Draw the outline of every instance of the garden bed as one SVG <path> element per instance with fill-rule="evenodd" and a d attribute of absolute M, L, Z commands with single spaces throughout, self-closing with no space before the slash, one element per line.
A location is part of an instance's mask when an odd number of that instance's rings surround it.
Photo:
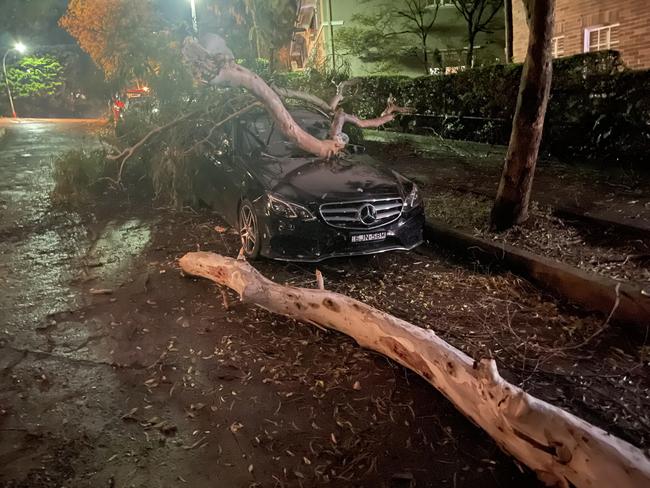
<path fill-rule="evenodd" d="M 489 232 L 489 216 L 497 186 L 505 148 L 428 138 L 428 146 L 422 147 L 423 141 L 376 142 L 378 135 L 366 144 L 369 154 L 416 181 L 423 191 L 428 216 L 444 222 L 452 227 L 482 238 L 503 243 L 592 272 L 625 282 L 634 283 L 650 292 L 650 241 L 644 237 L 650 206 L 650 192 L 645 175 L 595 170 L 595 167 L 573 167 L 554 161 L 544 161 L 537 170 L 529 221 L 504 233 Z M 555 209 L 570 206 L 588 211 L 599 224 L 580 218 L 572 218 L 566 214 L 559 216 Z"/>
<path fill-rule="evenodd" d="M 621 281 L 634 283 L 644 287 L 650 287 L 650 243 L 640 237 L 621 235 L 615 228 L 608 231 L 580 222 L 554 216 L 551 207 L 543 207 L 536 204 L 531 205 L 531 216 L 526 223 L 501 233 L 496 233 L 489 230 L 489 215 L 493 201 L 485 196 L 453 190 L 441 191 L 428 192 L 425 201 L 427 214 L 443 221 L 453 227 L 468 231 L 477 236 L 507 244 L 538 254 L 570 264 L 584 270 L 601 274 Z"/>

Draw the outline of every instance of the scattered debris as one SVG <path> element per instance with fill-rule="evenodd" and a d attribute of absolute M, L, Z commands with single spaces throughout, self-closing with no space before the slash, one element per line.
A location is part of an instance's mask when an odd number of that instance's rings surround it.
<path fill-rule="evenodd" d="M 88 291 L 93 295 L 112 295 L 114 291 L 111 289 L 98 289 L 92 288 Z"/>

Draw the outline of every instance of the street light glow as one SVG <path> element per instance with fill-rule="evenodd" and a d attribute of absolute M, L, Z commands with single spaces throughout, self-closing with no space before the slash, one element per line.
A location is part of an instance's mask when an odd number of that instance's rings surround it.
<path fill-rule="evenodd" d="M 198 34 L 198 24 L 197 20 L 196 11 L 195 0 L 190 0 L 191 8 L 192 21 L 193 29 L 195 34 Z"/>
<path fill-rule="evenodd" d="M 25 45 L 21 42 L 16 42 L 12 48 L 7 49 L 2 59 L 2 67 L 6 88 L 7 93 L 9 100 L 13 118 L 17 118 L 17 116 L 11 92 L 11 90 L 6 68 L 6 59 L 8 54 L 13 50 L 21 54 L 25 53 L 27 49 Z"/>

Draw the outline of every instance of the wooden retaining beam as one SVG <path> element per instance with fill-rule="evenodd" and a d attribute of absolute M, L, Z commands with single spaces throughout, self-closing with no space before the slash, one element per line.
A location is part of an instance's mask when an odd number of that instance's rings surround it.
<path fill-rule="evenodd" d="M 650 333 L 650 295 L 639 287 L 590 272 L 529 252 L 501 242 L 487 240 L 450 227 L 436 220 L 428 220 L 425 226 L 425 240 L 459 251 L 465 254 L 469 253 L 483 262 L 499 262 L 515 273 L 532 281 L 566 300 L 587 310 L 609 314 L 616 303 L 618 294 L 619 303 L 612 315 L 613 320 L 632 325 L 637 333 L 644 337 Z"/>

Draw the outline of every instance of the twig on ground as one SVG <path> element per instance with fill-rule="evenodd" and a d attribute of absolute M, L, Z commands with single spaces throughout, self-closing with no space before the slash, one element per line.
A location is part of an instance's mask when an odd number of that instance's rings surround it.
<path fill-rule="evenodd" d="M 620 288 L 621 284 L 617 283 L 615 290 L 616 295 L 614 304 L 609 314 L 599 329 L 597 330 L 587 338 L 578 344 L 551 349 L 550 352 L 563 352 L 582 348 L 589 343 L 607 329 L 610 321 L 612 317 L 618 308 L 620 301 Z"/>

